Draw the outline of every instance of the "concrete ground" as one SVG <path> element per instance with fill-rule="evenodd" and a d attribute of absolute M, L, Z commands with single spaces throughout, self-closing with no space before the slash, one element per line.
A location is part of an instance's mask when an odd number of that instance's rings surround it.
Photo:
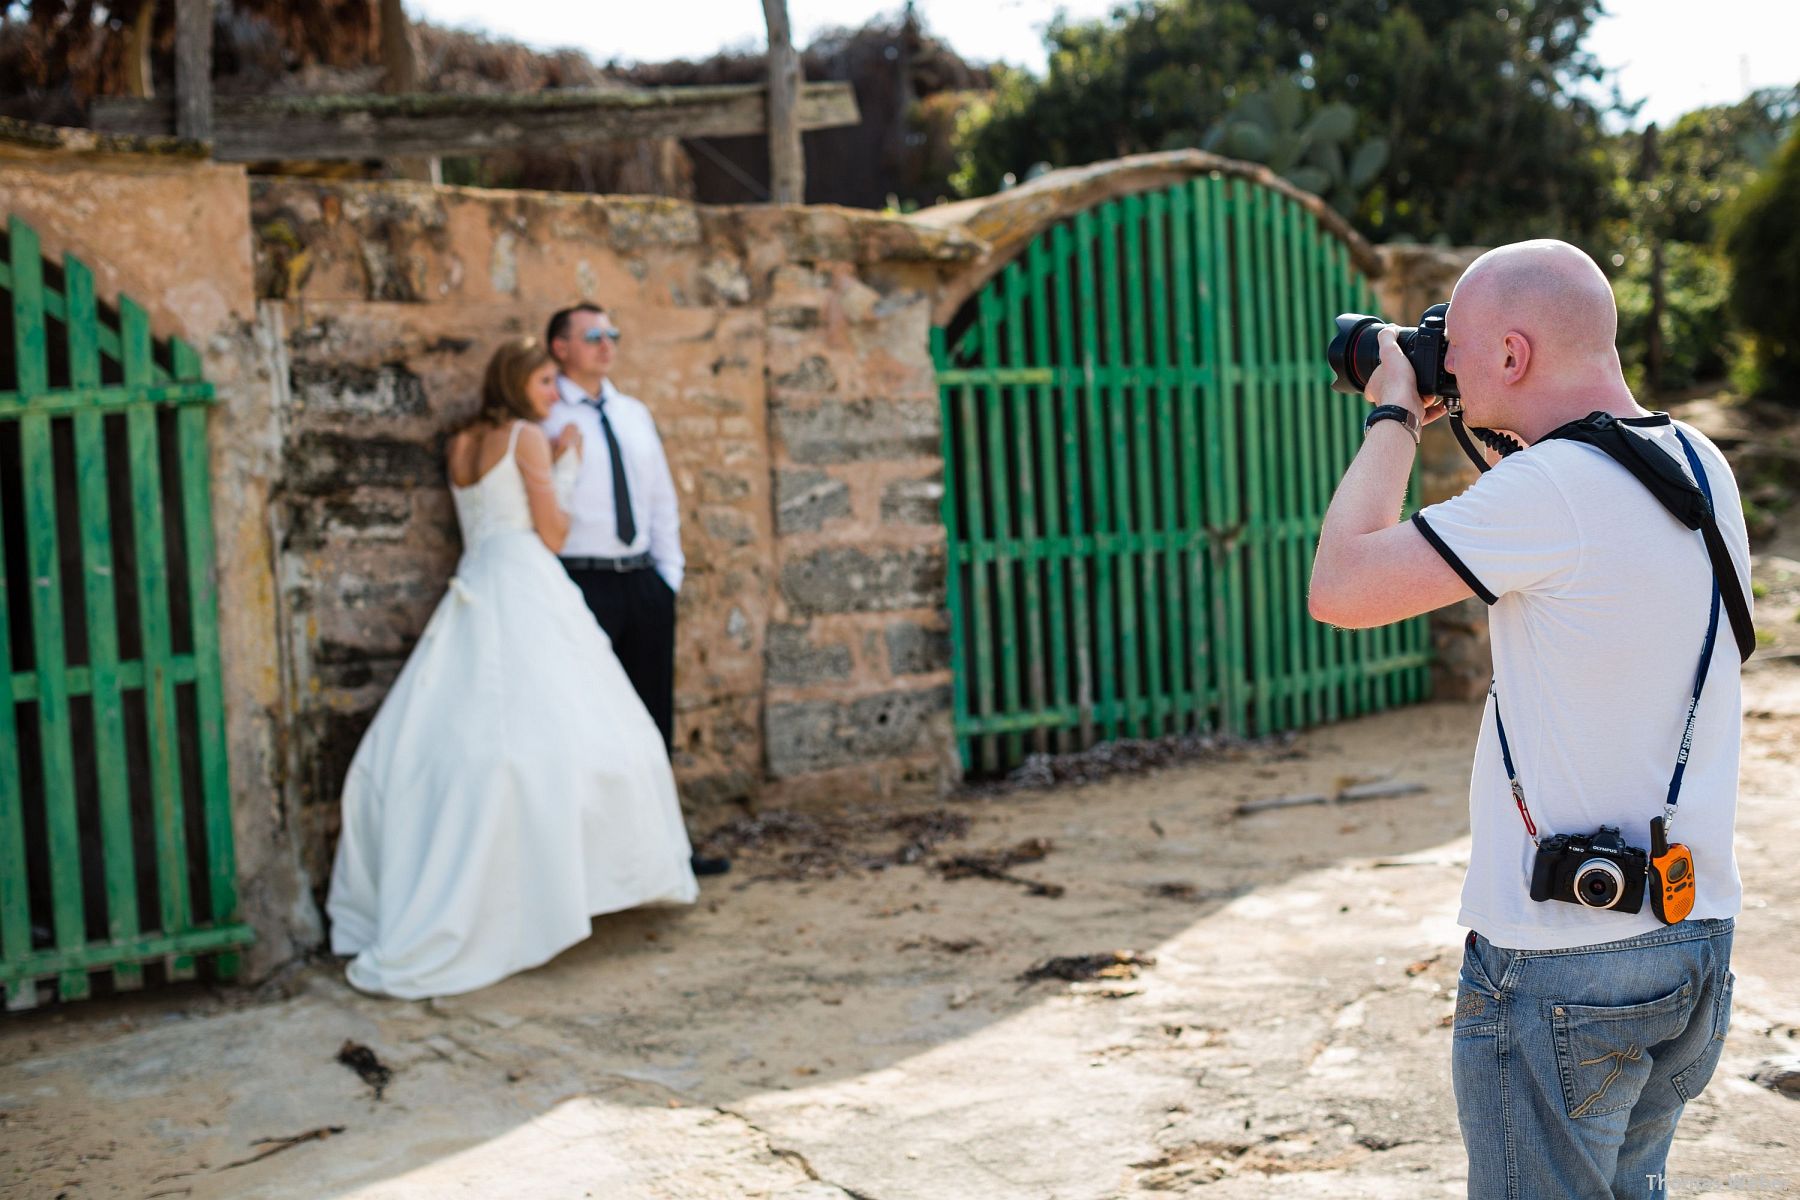
<path fill-rule="evenodd" d="M 950 802 L 972 825 L 921 863 L 810 881 L 779 880 L 781 847 L 746 852 L 695 908 L 601 918 L 592 939 L 544 967 L 469 996 L 417 1004 L 356 995 L 332 963 L 305 968 L 276 994 L 190 990 L 73 1005 L 0 1019 L 0 1194 L 23 1197 L 512 1198 L 871 1200 L 1037 1200 L 1168 1195 L 1384 1197 L 1462 1194 L 1464 1170 L 1447 1069 L 1460 936 L 1453 917 L 1467 844 L 1465 787 L 1478 707 L 1444 702 L 1321 729 L 1279 744 L 1095 785 Z M 1748 671 L 1740 850 L 1748 897 L 1736 948 L 1736 1011 L 1721 1070 L 1681 1124 L 1670 1185 L 1687 1196 L 1800 1195 L 1800 1102 L 1748 1081 L 1762 1063 L 1800 1054 L 1800 943 L 1791 936 L 1800 895 L 1800 661 L 1778 658 Z M 990 878 L 943 879 L 929 861 L 1046 837 L 1054 848 L 1011 873 L 1067 888 L 1059 899 Z M 1041 958 L 1118 949 L 1155 957 L 1133 977 L 1023 983 L 1018 975 Z M 1234 815 L 1242 800 L 1323 791 L 1371 779 L 1423 784 L 1416 795 Z M 382 1098 L 335 1057 L 346 1038 L 367 1046 L 394 1072 Z"/>

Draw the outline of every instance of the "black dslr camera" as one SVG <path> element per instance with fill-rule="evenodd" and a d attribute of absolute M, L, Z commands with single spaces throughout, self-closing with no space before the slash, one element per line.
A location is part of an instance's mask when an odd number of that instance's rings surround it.
<path fill-rule="evenodd" d="M 1540 843 L 1536 853 L 1530 892 L 1532 901 L 1560 900 L 1596 909 L 1612 909 L 1633 915 L 1641 911 L 1645 895 L 1648 857 L 1645 851 L 1625 844 L 1618 828 L 1603 825 L 1591 835 L 1556 835 Z"/>
<path fill-rule="evenodd" d="M 1489 463 L 1470 435 L 1503 457 L 1524 447 L 1507 434 L 1484 428 L 1464 426 L 1460 388 L 1454 375 L 1444 368 L 1447 346 L 1445 320 L 1449 304 L 1439 303 L 1426 308 L 1417 326 L 1397 329 L 1397 343 L 1414 370 L 1420 395 L 1440 397 L 1449 417 L 1453 434 L 1479 472 L 1488 471 Z M 1362 394 L 1379 363 L 1378 333 L 1384 322 L 1378 317 L 1354 313 L 1337 315 L 1335 333 L 1326 351 L 1334 377 L 1332 389 L 1349 394 Z"/>
<path fill-rule="evenodd" d="M 1408 359 L 1416 375 L 1420 394 L 1451 399 L 1461 398 L 1455 376 L 1443 368 L 1446 350 L 1445 317 L 1449 304 L 1441 303 L 1427 307 L 1417 327 L 1401 328 L 1397 331 L 1398 346 Z M 1377 317 L 1360 314 L 1341 314 L 1336 319 L 1336 333 L 1328 347 L 1328 359 L 1334 374 L 1333 389 L 1350 394 L 1361 394 L 1379 363 L 1378 331 L 1386 323 Z"/>

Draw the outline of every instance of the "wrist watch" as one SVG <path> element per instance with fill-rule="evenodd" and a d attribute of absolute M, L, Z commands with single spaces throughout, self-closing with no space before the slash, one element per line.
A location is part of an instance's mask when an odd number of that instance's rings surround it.
<path fill-rule="evenodd" d="M 1366 416 L 1363 426 L 1365 437 L 1370 429 L 1379 421 L 1392 420 L 1400 422 L 1413 438 L 1415 445 L 1419 443 L 1421 435 L 1421 425 L 1419 415 L 1403 406 L 1392 404 L 1384 404 L 1376 407 Z"/>

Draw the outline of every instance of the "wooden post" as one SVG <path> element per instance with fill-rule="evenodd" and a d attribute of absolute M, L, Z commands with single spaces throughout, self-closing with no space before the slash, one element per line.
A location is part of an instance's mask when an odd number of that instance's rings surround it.
<path fill-rule="evenodd" d="M 179 137 L 210 141 L 212 134 L 212 91 L 211 86 L 213 15 L 213 0 L 176 0 L 176 132 Z"/>
<path fill-rule="evenodd" d="M 383 91 L 389 94 L 409 94 L 418 90 L 416 45 L 401 0 L 380 0 L 379 15 L 380 48 L 384 71 Z M 399 157 L 388 160 L 388 169 L 394 177 L 441 183 L 441 159 L 434 157 Z"/>
<path fill-rule="evenodd" d="M 156 0 L 142 0 L 134 18 L 125 31 L 125 51 L 126 95 L 138 98 L 154 98 L 154 90 L 150 58 L 150 46 L 157 7 Z"/>
<path fill-rule="evenodd" d="M 799 57 L 792 44 L 790 25 L 785 0 L 762 0 L 768 31 L 768 126 L 771 200 L 776 203 L 797 204 L 804 202 L 805 180 L 804 156 L 797 114 L 801 69 Z"/>

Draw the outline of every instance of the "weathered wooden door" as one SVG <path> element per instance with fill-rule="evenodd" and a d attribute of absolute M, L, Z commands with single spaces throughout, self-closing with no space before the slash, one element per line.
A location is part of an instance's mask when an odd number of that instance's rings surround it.
<path fill-rule="evenodd" d="M 13 218 L 0 251 L 0 473 L 0 979 L 10 1008 L 32 1006 L 40 980 L 53 980 L 65 1000 L 88 995 L 91 971 L 108 970 L 115 988 L 141 987 L 148 964 L 154 977 L 191 978 L 201 952 L 221 951 L 215 971 L 229 977 L 251 932 L 238 921 L 221 692 L 206 440 L 206 407 L 214 399 L 193 349 L 178 340 L 153 341 L 145 311 L 127 297 L 110 313 L 96 302 L 92 272 L 76 259 L 45 261 L 32 228 Z"/>
<path fill-rule="evenodd" d="M 1373 294 L 1340 240 L 1291 197 L 1256 184 L 1213 177 L 1109 201 L 1046 230 L 966 305 L 951 326 L 933 331 L 943 418 L 956 732 L 971 771 L 1004 770 L 1032 750 L 1068 750 L 1108 739 L 1211 730 L 1260 735 L 1423 699 L 1429 678 L 1425 621 L 1354 633 L 1321 627 L 1306 612 L 1306 582 L 1324 508 L 1359 442 L 1363 401 L 1331 391 L 1324 350 L 1338 311 L 1375 311 Z"/>

